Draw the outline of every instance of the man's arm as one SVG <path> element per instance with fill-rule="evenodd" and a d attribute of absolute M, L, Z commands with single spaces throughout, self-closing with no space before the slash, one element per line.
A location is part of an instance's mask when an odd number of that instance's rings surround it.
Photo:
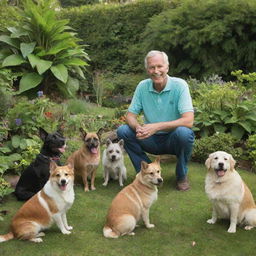
<path fill-rule="evenodd" d="M 148 124 L 144 124 L 143 126 L 140 126 L 138 122 L 135 114 L 128 112 L 127 117 L 129 118 L 126 118 L 128 125 L 137 132 L 136 136 L 140 139 L 144 139 L 149 137 L 159 131 L 169 131 L 181 126 L 192 128 L 194 120 L 194 114 L 193 112 L 189 112 L 183 113 L 181 117 L 179 119 L 172 121 L 161 122 Z"/>

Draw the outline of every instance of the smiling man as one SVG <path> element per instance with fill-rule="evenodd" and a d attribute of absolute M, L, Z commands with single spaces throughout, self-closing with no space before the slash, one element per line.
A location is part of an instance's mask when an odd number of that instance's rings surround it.
<path fill-rule="evenodd" d="M 194 113 L 189 88 L 186 82 L 179 78 L 168 76 L 169 66 L 168 56 L 164 52 L 158 51 L 150 51 L 145 58 L 145 65 L 149 78 L 140 82 L 137 87 L 134 94 L 126 116 L 127 125 L 123 125 L 118 128 L 117 132 L 119 139 L 123 139 L 125 143 L 124 146 L 132 162 L 136 172 L 139 172 L 141 167 L 141 161 L 151 162 L 146 152 L 157 155 L 166 154 L 177 155 L 176 176 L 176 188 L 181 191 L 185 191 L 190 188 L 187 175 L 188 171 L 187 165 L 191 154 L 194 141 L 194 134 L 191 129 L 193 125 L 194 117 Z M 137 117 L 141 112 L 144 116 L 144 124 L 139 124 Z"/>

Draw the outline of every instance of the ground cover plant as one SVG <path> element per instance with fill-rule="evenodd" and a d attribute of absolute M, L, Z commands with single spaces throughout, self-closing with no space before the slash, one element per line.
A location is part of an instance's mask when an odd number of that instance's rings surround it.
<path fill-rule="evenodd" d="M 68 213 L 68 219 L 74 230 L 71 235 L 66 236 L 60 233 L 56 225 L 47 231 L 43 243 L 39 244 L 15 240 L 0 244 L 0 256 L 6 256 L 15 253 L 16 256 L 22 255 L 43 255 L 52 256 L 77 255 L 81 256 L 86 255 L 94 256 L 103 255 L 149 255 L 175 256 L 188 255 L 204 255 L 213 256 L 218 255 L 247 256 L 252 255 L 252 250 L 255 246 L 255 229 L 248 231 L 238 228 L 236 234 L 230 234 L 226 231 L 229 224 L 228 221 L 219 221 L 214 225 L 210 225 L 205 222 L 211 216 L 211 205 L 204 192 L 204 181 L 206 170 L 203 164 L 190 163 L 189 173 L 192 189 L 184 193 L 176 191 L 174 187 L 175 177 L 174 178 L 175 160 L 161 163 L 164 183 L 159 189 L 158 201 L 153 204 L 150 214 L 151 221 L 157 226 L 153 229 L 148 231 L 141 222 L 136 231 L 136 236 L 125 236 L 116 240 L 104 238 L 102 232 L 107 210 L 112 199 L 121 190 L 117 182 L 110 182 L 107 187 L 102 186 L 103 181 L 102 172 L 102 166 L 99 167 L 96 179 L 96 191 L 84 193 L 82 186 L 75 186 L 76 199 L 73 206 Z M 1 234 L 7 232 L 11 218 L 22 203 L 16 201 L 12 194 L 5 198 L 5 204 L 0 205 L 1 209 L 9 212 L 0 223 Z M 255 198 L 256 194 L 255 182 L 256 178 L 254 174 L 242 170 L 238 171 L 250 188 Z M 125 185 L 129 184 L 134 179 L 135 173 L 127 156 L 124 159 L 128 170 L 128 179 Z"/>

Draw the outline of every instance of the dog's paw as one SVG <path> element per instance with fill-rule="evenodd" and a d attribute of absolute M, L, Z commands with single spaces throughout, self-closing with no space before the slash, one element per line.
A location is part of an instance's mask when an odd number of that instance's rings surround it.
<path fill-rule="evenodd" d="M 216 220 L 210 219 L 208 219 L 207 222 L 209 224 L 215 224 L 216 222 Z"/>
<path fill-rule="evenodd" d="M 156 226 L 153 224 L 148 224 L 146 227 L 150 229 L 150 228 L 154 228 Z"/>
<path fill-rule="evenodd" d="M 41 238 L 33 238 L 29 240 L 29 241 L 37 243 L 43 242 L 43 239 Z"/>
<path fill-rule="evenodd" d="M 92 191 L 96 190 L 96 189 L 93 185 L 91 188 Z"/>
<path fill-rule="evenodd" d="M 131 232 L 126 235 L 133 236 L 135 235 L 135 232 Z"/>
<path fill-rule="evenodd" d="M 101 185 L 106 186 L 109 184 L 105 182 Z"/>
<path fill-rule="evenodd" d="M 246 230 L 250 230 L 254 227 L 252 226 L 250 226 L 248 225 L 243 228 Z"/>
<path fill-rule="evenodd" d="M 85 187 L 84 190 L 84 192 L 89 192 L 89 188 Z"/>
<path fill-rule="evenodd" d="M 67 226 L 66 229 L 69 230 L 73 230 L 73 227 L 71 226 Z"/>
<path fill-rule="evenodd" d="M 71 234 L 71 232 L 67 230 L 63 230 L 62 233 L 67 235 Z"/>
<path fill-rule="evenodd" d="M 236 227 L 229 227 L 228 231 L 226 232 L 231 233 L 236 233 Z"/>
<path fill-rule="evenodd" d="M 122 188 L 124 186 L 122 182 L 121 184 L 119 184 Z"/>

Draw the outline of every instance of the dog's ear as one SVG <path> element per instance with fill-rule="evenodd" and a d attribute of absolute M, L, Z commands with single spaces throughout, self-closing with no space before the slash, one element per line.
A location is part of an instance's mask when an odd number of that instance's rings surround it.
<path fill-rule="evenodd" d="M 141 164 L 141 171 L 148 168 L 148 163 L 144 161 L 142 161 Z"/>
<path fill-rule="evenodd" d="M 207 168 L 209 170 L 211 166 L 211 160 L 213 156 L 213 152 L 212 154 L 210 154 L 205 162 L 205 165 Z"/>
<path fill-rule="evenodd" d="M 232 155 L 230 155 L 230 166 L 231 170 L 234 170 L 235 168 L 236 161 L 234 159 Z"/>
<path fill-rule="evenodd" d="M 107 148 L 111 143 L 112 145 L 112 141 L 108 138 L 106 142 Z"/>
<path fill-rule="evenodd" d="M 123 149 L 124 144 L 124 140 L 122 138 L 118 143 L 120 147 L 122 147 Z"/>
<path fill-rule="evenodd" d="M 44 129 L 40 127 L 39 130 L 39 135 L 43 142 L 44 140 L 45 142 L 45 140 L 48 135 L 48 134 Z"/>
<path fill-rule="evenodd" d="M 154 162 L 159 165 L 160 165 L 160 163 L 161 157 L 159 156 L 157 156 Z"/>
<path fill-rule="evenodd" d="M 86 131 L 85 132 L 83 128 L 79 128 L 80 132 L 82 136 L 82 140 L 83 139 L 85 138 L 87 134 Z"/>
<path fill-rule="evenodd" d="M 57 163 L 56 165 L 55 161 L 51 160 L 50 163 L 50 173 L 54 171 L 57 167 Z"/>
<path fill-rule="evenodd" d="M 104 131 L 104 130 L 105 129 L 101 128 L 96 132 L 98 133 L 96 133 L 99 138 L 100 138 Z"/>

